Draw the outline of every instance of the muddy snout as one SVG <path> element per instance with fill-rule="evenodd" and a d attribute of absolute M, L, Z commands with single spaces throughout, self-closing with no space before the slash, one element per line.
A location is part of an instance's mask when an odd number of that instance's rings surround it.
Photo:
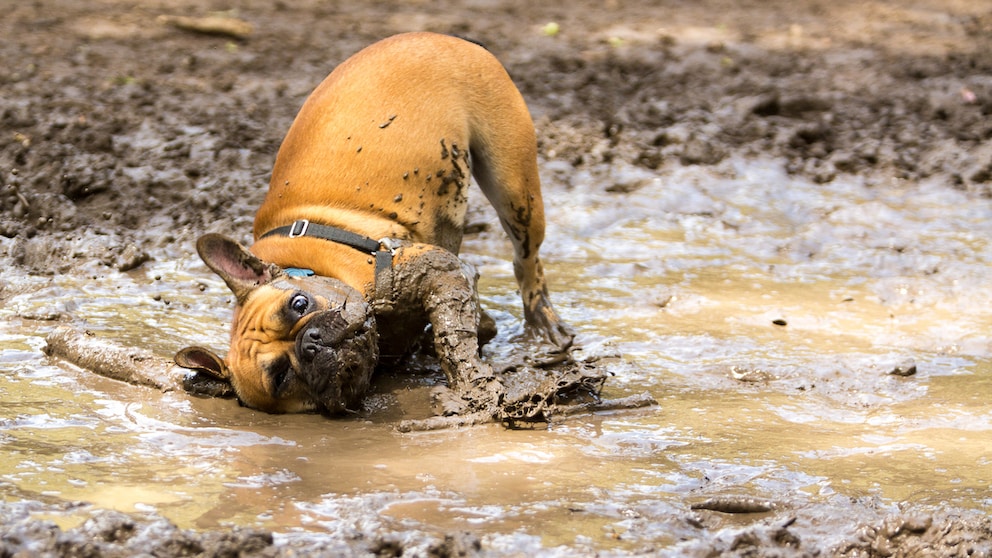
<path fill-rule="evenodd" d="M 358 410 L 362 398 L 368 389 L 371 377 L 378 359 L 378 341 L 373 317 L 370 312 L 348 312 L 344 308 L 319 312 L 312 317 L 297 335 L 296 352 L 300 365 L 299 376 L 313 401 L 327 414 L 337 414 Z"/>

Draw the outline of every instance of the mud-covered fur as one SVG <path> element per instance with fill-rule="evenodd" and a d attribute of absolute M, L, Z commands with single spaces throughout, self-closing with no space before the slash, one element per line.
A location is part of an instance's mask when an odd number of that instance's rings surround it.
<path fill-rule="evenodd" d="M 378 350 L 391 355 L 418 339 L 426 324 L 432 325 L 435 350 L 450 386 L 471 402 L 473 390 L 495 381 L 491 368 L 479 356 L 480 309 L 475 288 L 476 273 L 458 260 L 471 175 L 495 209 L 513 247 L 513 261 L 529 333 L 560 349 L 571 344 L 572 334 L 551 305 L 538 252 L 544 237 L 544 214 L 537 168 L 535 131 L 524 101 L 500 63 L 480 45 L 453 37 L 422 32 L 394 36 L 368 47 L 337 67 L 307 99 L 278 152 L 266 199 L 256 214 L 253 245 L 249 250 L 220 235 L 207 235 L 198 242 L 199 256 L 226 281 L 238 299 L 227 358 L 195 346 L 179 352 L 176 362 L 230 382 L 243 405 L 271 412 L 318 410 L 334 413 L 355 407 L 377 362 Z M 376 239 L 389 239 L 395 250 L 390 268 L 377 274 L 373 257 L 352 247 L 318 238 L 264 234 L 302 219 Z M 282 268 L 313 269 L 313 276 L 289 276 Z"/>

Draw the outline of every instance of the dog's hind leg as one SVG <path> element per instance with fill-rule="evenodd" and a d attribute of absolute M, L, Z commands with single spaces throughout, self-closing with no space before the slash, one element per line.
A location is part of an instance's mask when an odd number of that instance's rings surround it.
<path fill-rule="evenodd" d="M 471 148 L 473 173 L 482 190 L 496 210 L 502 226 L 512 242 L 514 253 L 514 270 L 523 303 L 526 327 L 533 333 L 562 349 L 570 347 L 574 333 L 555 311 L 550 299 L 539 252 L 545 233 L 545 218 L 536 158 L 536 140 L 529 114 L 521 98 L 517 107 L 502 114 L 514 121 L 510 130 L 501 128 L 501 123 L 478 123 L 481 140 L 473 143 Z"/>

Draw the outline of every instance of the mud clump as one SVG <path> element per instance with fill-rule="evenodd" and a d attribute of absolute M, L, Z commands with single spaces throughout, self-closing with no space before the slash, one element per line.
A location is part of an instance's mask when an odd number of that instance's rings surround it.
<path fill-rule="evenodd" d="M 82 266 L 95 263 L 101 266 L 119 271 L 128 271 L 139 267 L 151 258 L 148 252 L 131 241 L 116 235 L 96 235 L 84 232 L 78 235 L 60 237 L 49 235 L 41 235 L 29 238 L 15 237 L 8 250 L 7 254 L 14 264 L 33 274 L 44 275 L 67 273 Z M 80 261 L 83 254 L 86 256 L 85 261 Z"/>
<path fill-rule="evenodd" d="M 91 556 L 120 557 L 140 555 L 165 556 L 250 556 L 278 558 L 305 555 L 362 555 L 391 556 L 418 555 L 434 557 L 492 555 L 478 536 L 465 532 L 411 536 L 383 528 L 356 538 L 351 536 L 303 537 L 284 536 L 279 543 L 270 531 L 237 527 L 229 530 L 204 532 L 180 529 L 168 520 L 154 513 L 130 514 L 105 510 L 89 510 L 76 504 L 49 505 L 34 501 L 0 504 L 0 554 L 7 556 Z M 797 556 L 881 557 L 886 556 L 984 556 L 992 552 L 992 519 L 975 515 L 963 517 L 948 513 L 933 514 L 908 510 L 854 526 L 850 540 L 828 549 L 817 549 L 801 536 L 802 524 L 810 521 L 804 514 L 778 516 L 739 531 L 732 537 L 696 542 L 690 548 L 700 555 L 764 557 Z M 34 519 L 33 514 L 71 514 L 87 516 L 79 526 L 64 530 L 51 521 Z M 682 520 L 702 528 L 708 520 L 689 511 Z"/>
<path fill-rule="evenodd" d="M 89 556 L 122 557 L 140 555 L 167 556 L 275 556 L 272 533 L 236 527 L 226 532 L 199 533 L 181 530 L 163 517 L 152 515 L 131 515 L 108 510 L 96 511 L 78 527 L 64 531 L 50 521 L 32 520 L 26 510 L 4 509 L 3 537 L 0 541 L 0 552 L 5 556 L 31 555 L 36 556 Z"/>
<path fill-rule="evenodd" d="M 37 502 L 21 503 L 0 503 L 0 556 L 96 556 L 110 558 L 138 556 L 181 557 L 231 556 L 277 558 L 300 556 L 339 556 L 362 555 L 388 556 L 417 555 L 433 557 L 470 556 L 484 556 L 480 538 L 468 532 L 455 532 L 441 535 L 425 536 L 418 540 L 386 530 L 346 542 L 347 537 L 326 538 L 322 540 L 288 538 L 285 542 L 276 543 L 272 533 L 265 530 L 237 527 L 228 530 L 203 532 L 181 529 L 168 520 L 154 513 L 130 514 L 108 510 L 89 510 L 63 506 L 47 506 Z M 68 513 L 89 515 L 79 526 L 64 530 L 51 521 L 33 519 L 33 513 Z"/>
<path fill-rule="evenodd" d="M 857 534 L 858 541 L 837 549 L 837 556 L 851 557 L 858 556 L 985 556 L 992 552 L 992 521 L 989 517 L 967 519 L 949 516 L 937 517 L 926 514 L 908 512 L 887 517 L 879 523 L 861 526 Z"/>

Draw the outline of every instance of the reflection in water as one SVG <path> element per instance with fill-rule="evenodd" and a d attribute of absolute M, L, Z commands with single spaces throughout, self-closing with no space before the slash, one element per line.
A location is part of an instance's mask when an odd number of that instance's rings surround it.
<path fill-rule="evenodd" d="M 592 176 L 549 164 L 545 169 L 547 211 L 552 220 L 544 251 L 555 301 L 589 354 L 624 355 L 606 362 L 616 376 L 606 385 L 610 397 L 649 391 L 662 403 L 656 410 L 568 419 L 541 431 L 506 431 L 497 426 L 400 436 L 384 418 L 425 413 L 428 387 L 402 379 L 375 400 L 383 410 L 371 418 L 331 421 L 315 416 L 269 416 L 240 408 L 231 401 L 198 399 L 119 384 L 45 359 L 40 351 L 50 321 L 30 319 L 68 313 L 94 331 L 168 355 L 178 347 L 197 343 L 224 350 L 230 301 L 225 287 L 192 256 L 152 264 L 126 275 L 99 270 L 99 277 L 22 278 L 2 270 L 0 280 L 32 287 L 0 309 L 0 481 L 7 498 L 79 500 L 126 511 L 155 509 L 183 527 L 209 528 L 235 524 L 269 527 L 287 536 L 328 532 L 347 537 L 379 525 L 400 531 L 469 530 L 484 534 L 490 547 L 529 551 L 550 548 L 634 550 L 677 545 L 701 532 L 683 519 L 691 502 L 710 496 L 741 495 L 770 499 L 797 514 L 815 514 L 820 521 L 806 522 L 804 535 L 830 541 L 837 524 L 900 500 L 992 512 L 992 453 L 987 442 L 992 426 L 992 282 L 991 202 L 929 185 L 809 184 L 786 177 L 772 167 L 753 163 L 725 169 L 722 176 L 690 167 L 663 179 L 635 169 L 615 168 Z M 489 350 L 494 356 L 511 351 L 520 329 L 508 245 L 497 233 L 466 240 L 465 257 L 482 268 L 482 298 L 501 323 L 501 334 Z M 706 520 L 710 531 L 747 524 L 754 517 L 716 515 Z M 913 376 L 891 374 L 907 358 L 917 369 Z M 640 186 L 614 195 L 604 188 L 618 182 Z M 492 213 L 473 214 L 499 231 Z"/>

